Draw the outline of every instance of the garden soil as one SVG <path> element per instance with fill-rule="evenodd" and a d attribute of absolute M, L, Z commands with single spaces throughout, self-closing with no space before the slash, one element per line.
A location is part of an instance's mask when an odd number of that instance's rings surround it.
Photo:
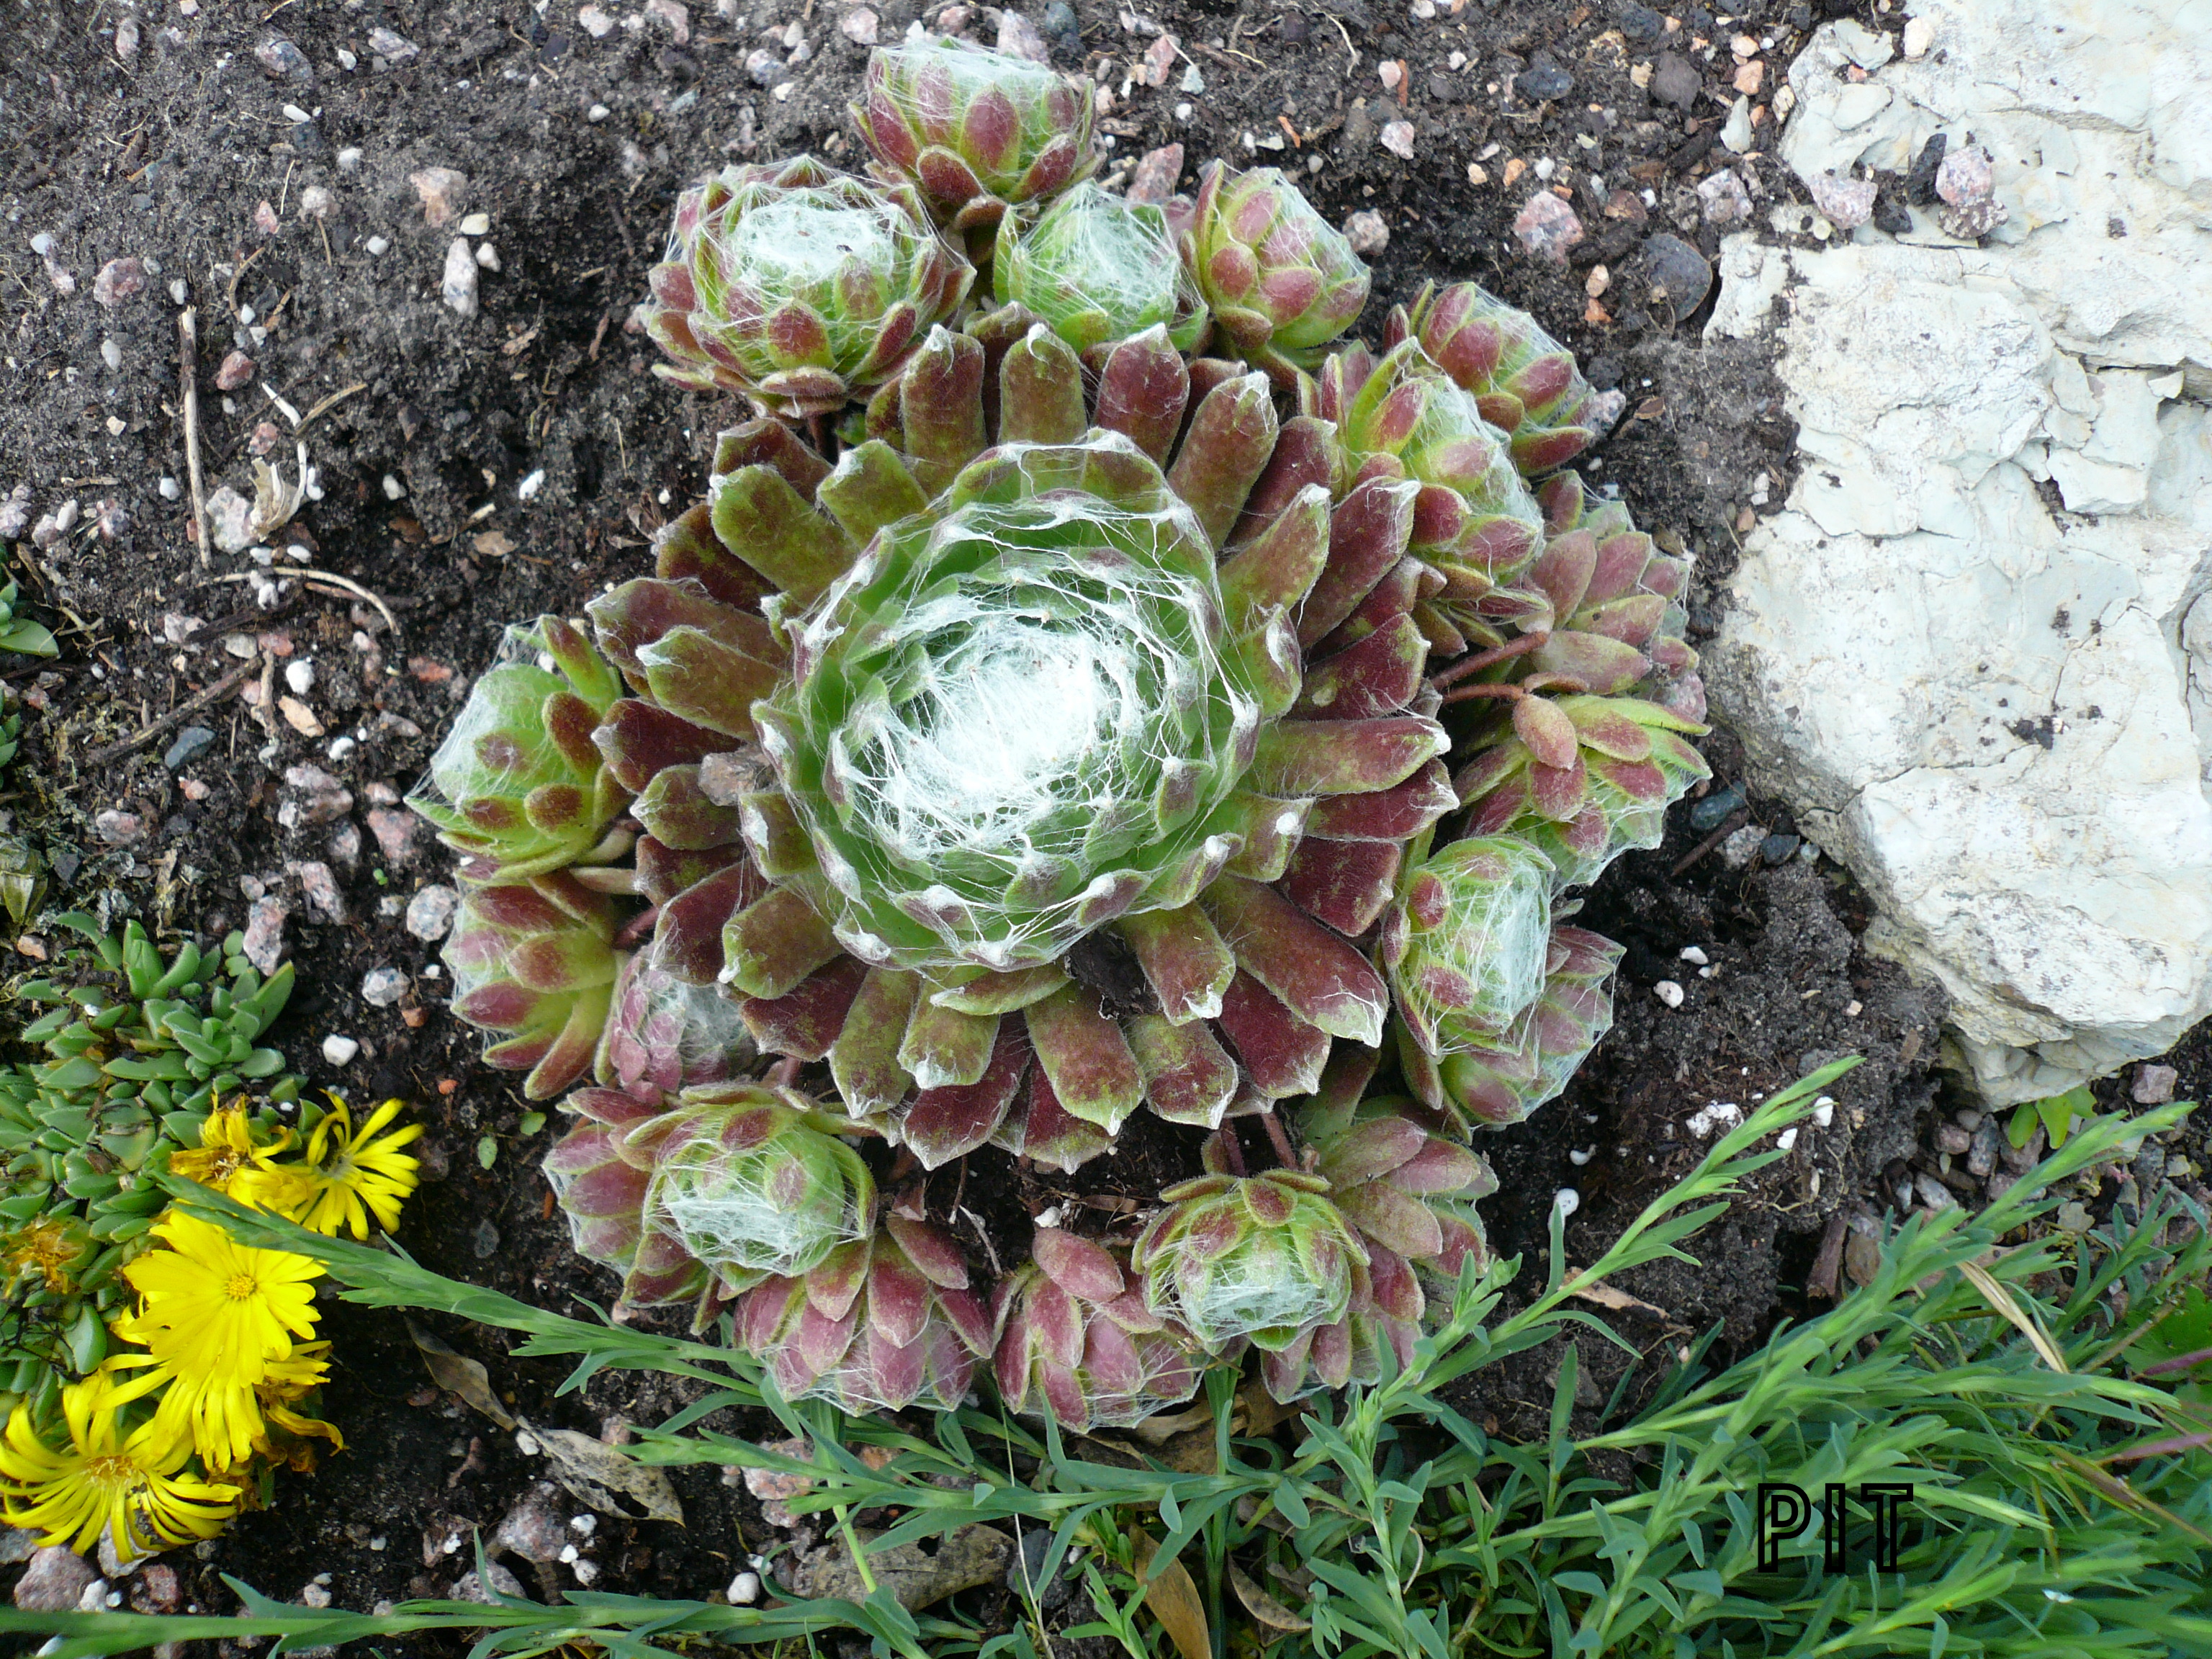
<path fill-rule="evenodd" d="M 397 1236 L 428 1267 L 572 1315 L 612 1300 L 613 1279 L 574 1258 L 537 1165 L 556 1134 L 447 1013 L 435 950 L 402 925 L 409 896 L 449 875 L 442 852 L 397 808 L 510 622 L 562 612 L 647 568 L 652 533 L 702 491 L 712 435 L 745 411 L 664 383 L 630 319 L 678 189 L 717 167 L 805 151 L 857 166 L 846 109 L 866 55 L 858 15 L 811 0 L 587 6 L 397 0 L 0 0 L 0 495 L 26 485 L 33 521 L 77 504 L 61 535 L 7 548 L 25 609 L 58 630 L 59 661 L 0 660 L 27 723 L 3 804 L 56 869 L 56 901 L 212 939 L 279 907 L 299 988 L 273 1037 L 316 1086 L 410 1100 L 428 1126 L 425 1181 Z M 1209 156 L 1291 169 L 1331 219 L 1371 210 L 1388 228 L 1365 331 L 1426 281 L 1473 278 L 1535 313 L 1627 407 L 1588 477 L 1619 486 L 1639 522 L 1698 556 L 1692 637 L 1705 637 L 1750 514 L 1786 495 L 1792 430 L 1759 346 L 1701 341 L 1703 266 L 1719 235 L 1695 189 L 1725 161 L 1761 204 L 1790 187 L 1768 156 L 1730 157 L 1716 136 L 1747 81 L 1765 136 L 1790 53 L 1827 10 L 1755 0 L 1731 20 L 1635 4 L 1319 0 L 1311 10 L 1216 3 L 1124 10 L 1089 0 L 1030 20 L 1109 91 L 1108 182 L 1157 146 L 1184 146 L 1183 188 Z M 1827 1058 L 1860 1054 L 1832 1116 L 1698 1242 L 1699 1269 L 1659 1264 L 1622 1285 L 1649 1307 L 1619 1316 L 1651 1370 L 1716 1327 L 1721 1359 L 1809 1310 L 1805 1280 L 1826 1219 L 1906 1150 L 1937 1089 L 1939 1001 L 1859 948 L 1866 906 L 1835 865 L 1801 852 L 1785 814 L 1757 798 L 1682 804 L 1659 851 L 1623 859 L 1590 895 L 1583 920 L 1626 945 L 1614 1030 L 1560 1102 L 1486 1142 L 1502 1185 L 1485 1206 L 1494 1243 L 1538 1277 L 1555 1192 L 1577 1194 L 1565 1248 L 1583 1263 L 1700 1154 L 1699 1109 L 1752 1104 Z M 144 1573 L 120 1587 L 137 1606 L 235 1608 L 219 1576 L 349 1607 L 445 1593 L 546 1465 L 432 1382 L 399 1315 L 328 1305 L 335 1373 L 324 1405 L 349 1444 L 208 1546 L 172 1553 L 176 1595 Z M 602 1590 L 714 1598 L 755 1553 L 787 1541 L 742 1487 L 711 1468 L 674 1472 L 686 1525 L 601 1516 L 581 1549 Z M 1126 1214 L 1193 1155 L 1164 1131 L 1063 1180 L 987 1152 L 932 1179 L 929 1199 L 984 1265 L 1024 1254 L 1030 1213 L 1071 1198 Z M 296 483 L 301 444 L 320 488 L 277 536 L 271 609 L 251 560 L 195 544 L 173 283 L 198 316 L 198 443 L 205 489 L 251 492 L 257 459 Z M 428 1318 L 532 1423 L 614 1437 L 678 1409 L 690 1392 L 665 1379 L 609 1375 L 562 1395 L 563 1365 L 514 1358 L 501 1334 Z M 1559 1354 L 1540 1351 L 1483 1378 L 1462 1406 L 1516 1432 L 1541 1429 Z M 1585 233 L 1560 264 L 1531 255 L 1510 226 L 1543 191 L 1571 207 Z M 441 295 L 456 237 L 475 258 L 476 314 L 465 319 Z M 575 1587 L 576 1569 L 512 1562 L 527 1594 Z M 1723 732 L 1708 740 L 1717 790 L 1740 781 L 1739 750 Z M 1586 1407 L 1621 1374 L 1586 1340 Z M 872 8 L 883 40 L 916 21 L 915 0 Z M 397 969 L 405 990 L 384 1007 L 361 994 L 372 970 Z M 942 21 L 994 39 L 1000 15 L 982 7 Z M 37 970 L 36 928 L 14 947 L 18 976 Z M 1717 844 L 1746 821 L 1774 839 Z"/>

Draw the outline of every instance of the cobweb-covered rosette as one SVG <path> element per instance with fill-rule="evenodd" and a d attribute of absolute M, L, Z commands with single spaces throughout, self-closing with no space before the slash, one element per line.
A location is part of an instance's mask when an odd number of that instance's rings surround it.
<path fill-rule="evenodd" d="M 665 259 L 650 273 L 654 301 L 644 312 L 647 331 L 674 362 L 656 371 L 686 386 L 740 392 L 764 411 L 796 416 L 833 411 L 891 376 L 931 327 L 955 313 L 974 280 L 967 258 L 938 235 L 911 186 L 871 185 L 803 157 L 770 167 L 736 167 L 683 195 Z"/>
<path fill-rule="evenodd" d="M 1130 203 L 1087 180 L 1052 201 L 1041 213 L 1009 213 L 1000 223 L 991 276 L 994 292 L 1003 303 L 1023 307 L 1081 352 L 1163 325 L 1179 350 L 1191 350 L 1202 341 L 1210 322 L 1206 306 L 1193 287 L 1163 211 L 1158 205 Z"/>

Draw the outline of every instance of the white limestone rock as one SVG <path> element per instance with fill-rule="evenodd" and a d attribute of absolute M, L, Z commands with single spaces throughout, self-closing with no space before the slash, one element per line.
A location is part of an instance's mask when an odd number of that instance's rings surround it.
<path fill-rule="evenodd" d="M 1936 0 L 1913 8 L 1945 44 L 1943 54 L 1893 60 L 1853 24 L 1826 27 L 1790 70 L 1798 103 L 1778 150 L 1802 176 L 1865 164 L 1902 171 L 1935 131 L 1986 144 L 2007 221 L 1980 246 L 1957 242 L 1926 221 L 1904 239 L 1863 227 L 1840 247 L 1796 251 L 1732 237 L 1717 264 L 1723 288 L 1709 333 L 1747 337 L 1783 312 L 1778 369 L 1800 428 L 1800 474 L 1785 508 L 1748 538 L 1723 633 L 1705 657 L 1714 705 L 1741 736 L 1764 781 L 1789 798 L 1807 835 L 1850 865 L 1880 903 L 1869 944 L 1942 984 L 1953 1000 L 1952 1055 L 1992 1103 L 2031 1099 L 2161 1050 L 2212 1008 L 2212 50 L 2164 9 L 2112 0 Z"/>

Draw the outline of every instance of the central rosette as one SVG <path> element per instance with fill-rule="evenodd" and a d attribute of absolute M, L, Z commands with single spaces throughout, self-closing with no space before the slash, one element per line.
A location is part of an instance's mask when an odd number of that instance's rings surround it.
<path fill-rule="evenodd" d="M 1186 905 L 1242 847 L 1241 814 L 1221 811 L 1251 763 L 1261 722 L 1265 640 L 1230 638 L 1210 539 L 1152 463 L 1125 441 L 1100 434 L 1081 446 L 1008 446 L 969 466 L 930 511 L 889 526 L 794 632 L 794 678 L 756 711 L 764 744 L 814 848 L 825 890 L 809 892 L 845 947 L 866 962 L 938 972 L 965 968 L 1003 971 L 1054 962 L 1091 930 L 1130 912 Z"/>

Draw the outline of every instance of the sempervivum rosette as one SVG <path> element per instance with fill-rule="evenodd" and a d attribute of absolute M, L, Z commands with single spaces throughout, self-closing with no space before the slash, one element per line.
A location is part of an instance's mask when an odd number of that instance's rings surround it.
<path fill-rule="evenodd" d="M 867 1167 L 844 1138 L 859 1132 L 842 1114 L 828 1115 L 793 1091 L 738 1082 L 692 1086 L 663 1103 L 602 1087 L 577 1091 L 562 1104 L 586 1120 L 552 1147 L 544 1164 L 580 1255 L 624 1274 L 623 1301 L 632 1306 L 696 1301 L 702 1324 L 716 1305 L 772 1276 L 790 1277 L 812 1271 L 842 1247 L 867 1240 L 874 1220 L 875 1186 Z"/>
<path fill-rule="evenodd" d="M 1371 276 L 1344 236 L 1319 215 L 1297 188 L 1276 168 L 1258 168 L 1237 173 L 1217 161 L 1203 170 L 1190 226 L 1182 237 L 1185 259 L 1223 337 L 1235 352 L 1290 386 L 1301 370 L 1316 367 L 1326 349 L 1348 330 L 1365 306 Z"/>
<path fill-rule="evenodd" d="M 994 1296 L 993 1317 L 1000 1334 L 992 1366 L 1001 1396 L 1014 1412 L 1049 1413 L 1071 1432 L 1129 1425 L 1189 1398 L 1198 1387 L 1202 1363 L 1147 1304 L 1123 1254 L 1059 1227 L 1039 1226 L 1032 1241 L 1032 1259 L 1001 1280 Z"/>
<path fill-rule="evenodd" d="M 738 1345 L 764 1363 L 786 1399 L 831 1398 L 850 1412 L 903 1408 L 924 1396 L 947 1411 L 963 1402 L 981 1359 L 991 1350 L 993 1332 L 986 1305 L 971 1291 L 967 1262 L 951 1237 L 921 1219 L 894 1211 L 882 1216 L 872 1238 L 837 1249 L 819 1266 L 799 1277 L 772 1277 L 744 1294 L 736 1311 Z"/>
<path fill-rule="evenodd" d="M 1222 1140 L 1218 1136 L 1206 1146 L 1207 1174 L 1162 1190 L 1163 1206 L 1135 1243 L 1130 1261 L 1148 1309 L 1184 1330 L 1209 1353 L 1235 1352 L 1248 1342 L 1269 1354 L 1285 1352 L 1310 1342 L 1316 1330 L 1337 1325 L 1346 1318 L 1367 1261 L 1366 1252 L 1330 1196 L 1330 1182 L 1316 1174 L 1282 1168 L 1249 1175 L 1231 1174 Z"/>
<path fill-rule="evenodd" d="M 990 232 L 1010 207 L 1050 198 L 1087 176 L 1098 164 L 1092 142 L 1094 91 L 1089 80 L 1070 81 L 1044 65 L 955 40 L 926 38 L 871 52 L 862 102 L 851 110 L 883 177 L 914 181 L 942 223 L 967 235 L 978 258 L 988 258 Z"/>
<path fill-rule="evenodd" d="M 1464 1140 L 1551 1097 L 1607 1024 L 1613 945 L 1558 921 L 1611 856 L 1656 840 L 1663 809 L 1704 772 L 1689 739 L 1703 707 L 1681 603 L 1688 570 L 1568 473 L 1524 484 L 1588 437 L 1582 382 L 1530 320 L 1450 289 L 1407 313 L 1379 358 L 1342 338 L 1366 297 L 1367 270 L 1282 174 L 1210 168 L 1170 254 L 1165 216 L 1091 188 L 1090 89 L 1001 55 L 927 41 L 874 54 L 861 119 L 884 188 L 799 165 L 732 174 L 684 199 L 675 257 L 656 274 L 659 336 L 695 379 L 744 391 L 763 413 L 717 441 L 705 498 L 659 531 L 651 566 L 516 641 L 461 717 L 423 798 L 473 884 L 452 957 L 464 1015 L 490 1027 L 538 1094 L 593 1071 L 549 1165 L 581 1252 L 625 1273 L 625 1299 L 723 1310 L 783 1390 L 863 1407 L 958 1403 L 988 1353 L 1007 1401 L 1074 1427 L 1126 1423 L 1189 1395 L 1206 1361 L 1255 1351 L 1278 1399 L 1382 1375 L 1408 1352 L 1440 1284 L 1485 1253 L 1472 1209 L 1490 1176 Z M 1129 1257 L 1048 1227 L 985 1303 L 926 1180 L 884 1199 L 873 1186 L 972 1156 L 1073 1168 L 1106 1154 L 1137 1111 L 1207 1132 L 1203 1177 L 1167 1186 Z M 769 235 L 803 193 L 851 225 L 816 242 Z M 994 256 L 968 293 L 924 214 Z M 806 1075 L 823 1106 L 744 1079 L 771 1059 L 779 1085 Z M 1246 1170 L 1247 1115 L 1284 1167 Z"/>
<path fill-rule="evenodd" d="M 1595 392 L 1577 370 L 1572 354 L 1549 336 L 1531 316 L 1496 299 L 1470 282 L 1437 289 L 1426 283 L 1411 309 L 1394 307 L 1385 330 L 1386 349 L 1413 339 L 1457 384 L 1477 396 L 1486 418 L 1509 435 L 1513 459 L 1523 473 L 1533 477 L 1557 470 L 1588 447 L 1598 435 L 1588 419 Z"/>
<path fill-rule="evenodd" d="M 766 412 L 801 416 L 834 411 L 890 378 L 932 325 L 951 316 L 966 295 L 974 275 L 964 256 L 939 236 L 911 186 L 873 185 L 802 158 L 770 167 L 736 167 L 683 194 L 665 259 L 650 273 L 654 302 L 645 309 L 646 330 L 674 362 L 655 371 L 690 386 L 739 392 Z"/>
<path fill-rule="evenodd" d="M 1453 804 L 1419 676 L 1424 648 L 1406 614 L 1425 577 L 1406 554 L 1413 487 L 1380 480 L 1330 503 L 1336 459 L 1324 423 L 1277 416 L 1262 377 L 1183 360 L 1157 327 L 1106 355 L 1091 404 L 1072 349 L 1039 325 L 998 351 L 995 423 L 982 398 L 988 343 L 940 331 L 869 414 L 878 432 L 830 468 L 781 427 L 762 422 L 724 439 L 712 505 L 678 520 L 661 542 L 659 575 L 627 583 L 591 606 L 600 646 L 629 683 L 597 734 L 641 831 L 635 868 L 593 877 L 654 899 L 652 961 L 678 979 L 728 986 L 764 1051 L 830 1062 L 844 1104 L 933 1165 L 991 1141 L 1069 1167 L 1099 1152 L 1137 1106 L 1212 1127 L 1232 1108 L 1310 1091 L 1334 1037 L 1378 1042 L 1388 991 L 1358 939 L 1387 903 L 1402 845 Z"/>

